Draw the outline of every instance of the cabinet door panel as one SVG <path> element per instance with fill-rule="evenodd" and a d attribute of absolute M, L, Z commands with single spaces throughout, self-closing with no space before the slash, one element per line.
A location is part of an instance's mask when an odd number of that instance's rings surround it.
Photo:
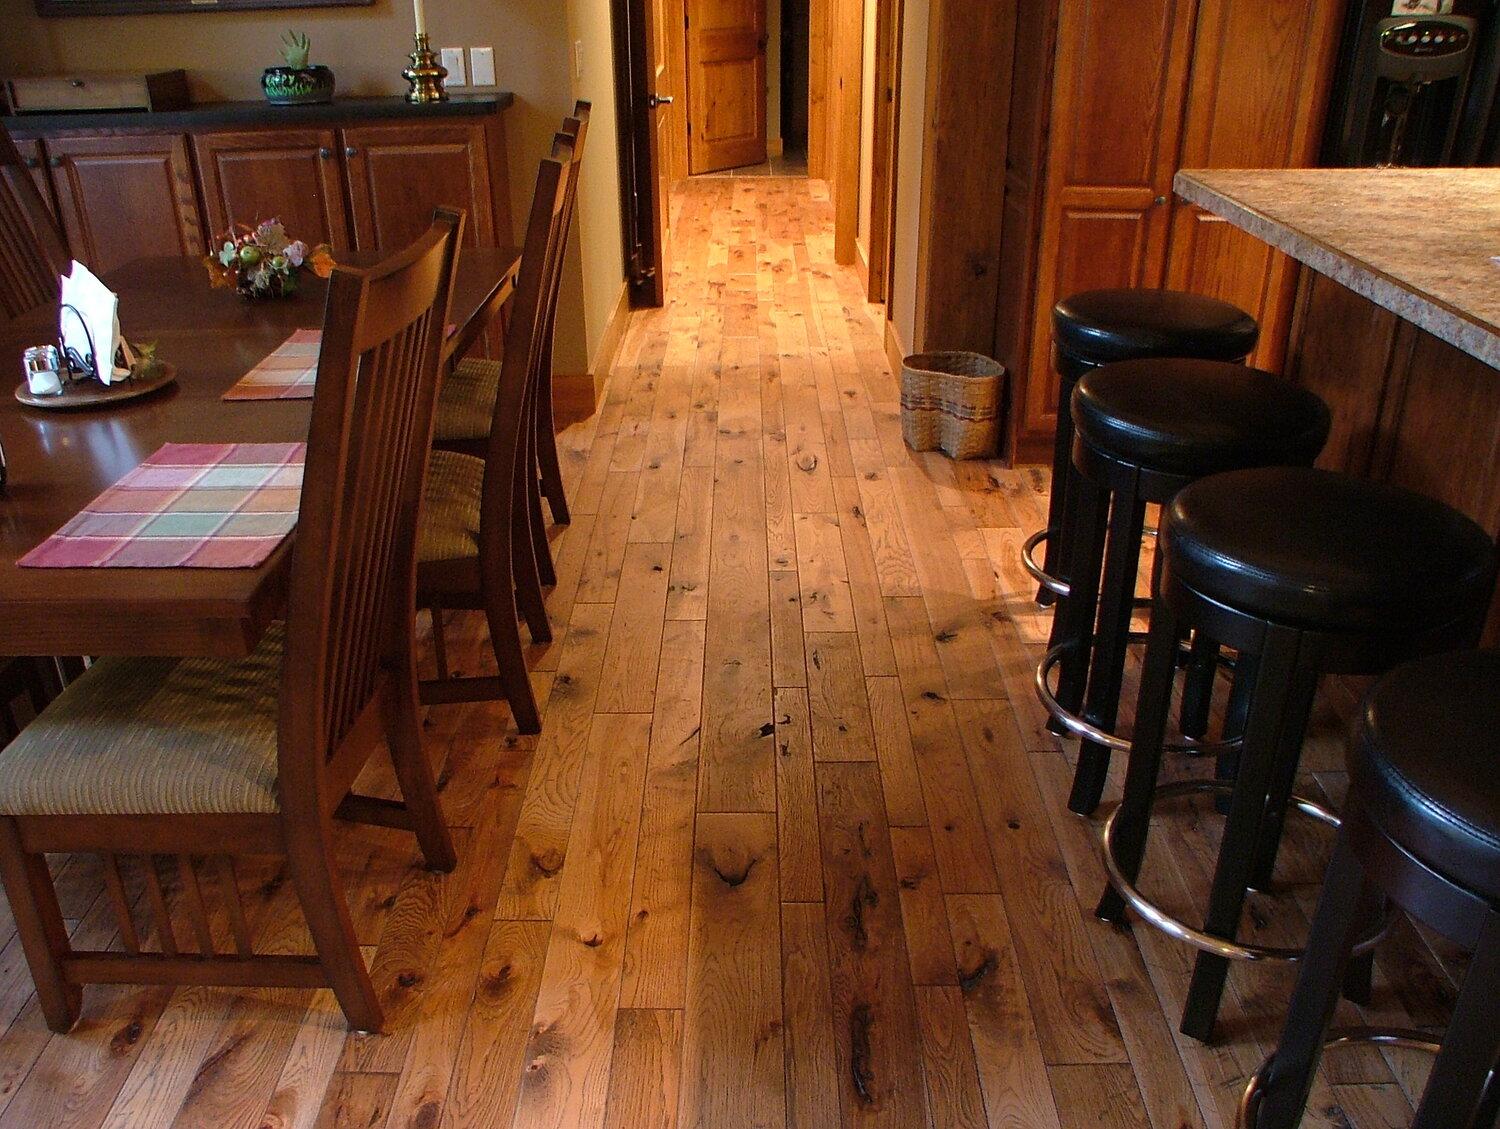
<path fill-rule="evenodd" d="M 1315 164 L 1340 26 L 1338 4 L 1309 4 L 1302 0 L 1200 0 L 1181 161 L 1184 168 L 1284 168 Z M 1176 208 L 1166 285 L 1216 295 L 1239 305 L 1258 318 L 1263 334 L 1251 363 L 1277 371 L 1283 366 L 1295 287 L 1295 265 L 1284 255 L 1184 204 Z"/>
<path fill-rule="evenodd" d="M 493 245 L 495 239 L 493 206 L 483 125 L 460 123 L 405 123 L 344 129 L 341 133 L 350 184 L 356 248 L 389 252 L 409 244 L 429 227 L 434 206 L 462 207 L 468 215 L 464 241 L 470 245 Z"/>
<path fill-rule="evenodd" d="M 43 144 L 40 140 L 22 140 L 16 139 L 15 145 L 41 197 L 56 221 L 57 217 L 57 206 L 50 178 L 48 174 Z"/>
<path fill-rule="evenodd" d="M 343 248 L 351 244 L 334 130 L 279 130 L 196 134 L 193 139 L 209 233 L 215 240 L 235 224 L 253 225 L 263 219 L 280 218 L 289 234 L 310 244 L 326 241 Z"/>
<path fill-rule="evenodd" d="M 156 255 L 202 254 L 204 246 L 185 138 L 179 135 L 49 138 L 46 144 L 61 217 L 71 251 L 98 274 L 137 258 Z"/>

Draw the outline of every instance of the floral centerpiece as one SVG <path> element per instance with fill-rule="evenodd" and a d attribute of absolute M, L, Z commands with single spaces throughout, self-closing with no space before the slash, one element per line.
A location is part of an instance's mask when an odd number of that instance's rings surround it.
<path fill-rule="evenodd" d="M 244 298 L 283 297 L 296 293 L 299 273 L 306 267 L 323 279 L 330 275 L 335 264 L 328 243 L 309 248 L 303 241 L 289 239 L 280 220 L 272 219 L 262 222 L 253 228 L 241 224 L 225 235 L 220 251 L 204 259 L 212 285 L 216 288 L 233 288 Z"/>

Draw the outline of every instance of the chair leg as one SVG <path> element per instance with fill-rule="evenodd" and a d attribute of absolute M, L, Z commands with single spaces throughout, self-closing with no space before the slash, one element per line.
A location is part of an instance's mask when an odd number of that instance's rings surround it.
<path fill-rule="evenodd" d="M 433 602 L 428 609 L 431 621 L 431 634 L 438 679 L 444 681 L 450 679 L 450 670 L 447 660 L 445 626 L 443 618 L 443 609 L 439 603 Z"/>
<path fill-rule="evenodd" d="M 1487 916 L 1467 972 L 1439 1054 L 1431 1073 L 1411 1129 L 1447 1129 L 1452 1126 L 1473 1126 L 1489 1097 L 1486 1084 L 1489 1072 L 1500 1060 L 1500 1026 L 1494 1022 L 1495 1003 L 1500 999 L 1500 911 L 1492 910 Z"/>
<path fill-rule="evenodd" d="M 491 591 L 488 585 L 484 598 L 492 648 L 497 665 L 499 681 L 520 733 L 535 734 L 541 731 L 540 714 L 528 675 L 516 617 L 515 603 L 507 591 Z"/>
<path fill-rule="evenodd" d="M 1238 657 L 1234 677 L 1226 707 L 1222 734 L 1226 739 L 1243 737 L 1257 675 L 1259 659 L 1254 653 L 1241 651 Z M 1232 785 L 1237 775 L 1240 758 L 1239 748 L 1227 748 L 1216 757 L 1216 780 Z M 1228 815 L 1230 796 L 1222 793 L 1215 796 L 1214 806 L 1219 815 Z"/>
<path fill-rule="evenodd" d="M 1067 579 L 1063 548 L 1068 544 L 1071 521 L 1069 498 L 1076 472 L 1071 461 L 1073 430 L 1069 403 L 1072 383 L 1061 377 L 1060 398 L 1054 439 L 1053 470 L 1047 520 L 1048 538 L 1045 544 L 1042 569 L 1054 578 L 1062 573 L 1062 579 Z M 1038 590 L 1037 604 L 1045 606 L 1056 601 L 1056 595 L 1044 587 Z"/>
<path fill-rule="evenodd" d="M 1069 493 L 1073 525 L 1064 572 L 1070 577 L 1071 593 L 1056 605 L 1049 641 L 1049 649 L 1066 641 L 1069 645 L 1058 665 L 1057 700 L 1063 708 L 1075 714 L 1081 711 L 1090 658 L 1108 518 L 1109 492 L 1075 474 Z M 1059 723 L 1053 722 L 1048 726 L 1056 733 L 1066 732 Z"/>
<path fill-rule="evenodd" d="M 1274 628 L 1267 632 L 1265 651 L 1261 655 L 1245 732 L 1239 769 L 1224 830 L 1203 931 L 1230 940 L 1235 937 L 1248 888 L 1251 883 L 1254 849 L 1268 800 L 1293 703 L 1299 640 L 1297 632 Z M 1179 1030 L 1203 1042 L 1210 1041 L 1228 971 L 1227 959 L 1202 951 L 1198 954 Z"/>
<path fill-rule="evenodd" d="M 295 885 L 315 948 L 333 991 L 352 1029 L 377 1033 L 383 1028 L 384 1015 L 361 954 L 345 896 L 332 864 L 332 847 L 326 827 L 312 821 L 286 820 L 288 870 Z"/>
<path fill-rule="evenodd" d="M 534 558 L 536 562 L 539 581 L 543 587 L 554 587 L 558 581 L 541 505 L 540 485 L 534 470 L 534 460 L 527 458 L 531 469 L 523 478 L 526 486 L 528 521 Z"/>
<path fill-rule="evenodd" d="M 1132 882 L 1136 881 L 1145 851 L 1170 706 L 1180 626 L 1177 614 L 1160 600 L 1154 605 L 1140 685 L 1132 745 L 1128 758 L 1123 798 L 1116 816 L 1114 854 L 1124 875 Z M 1124 901 L 1112 885 L 1104 890 L 1095 914 L 1105 921 L 1122 922 L 1125 916 Z"/>
<path fill-rule="evenodd" d="M 445 822 L 430 764 L 423 747 L 416 694 L 416 671 L 409 666 L 400 677 L 393 679 L 382 698 L 385 730 L 391 757 L 403 799 L 428 868 L 433 871 L 448 872 L 456 867 L 457 857 L 449 830 Z"/>
<path fill-rule="evenodd" d="M 1362 868 L 1349 841 L 1349 835 L 1340 833 L 1322 888 L 1312 926 L 1306 955 L 1300 964 L 1298 978 L 1276 1050 L 1265 1077 L 1255 1124 L 1247 1129 L 1295 1129 L 1301 1123 L 1326 1036 L 1339 996 L 1339 985 L 1359 928 L 1359 909 L 1364 883 Z"/>
<path fill-rule="evenodd" d="M 25 852 L 14 819 L 0 817 L 0 873 L 45 1020 L 52 1031 L 65 1034 L 75 1026 L 81 1012 L 81 987 L 66 980 L 61 959 L 71 948 L 51 876 L 43 856 Z"/>
<path fill-rule="evenodd" d="M 550 372 L 543 371 L 539 382 L 533 432 L 536 458 L 536 470 L 540 478 L 540 490 L 547 500 L 553 523 L 567 526 L 571 519 L 566 497 L 556 441 Z"/>
<path fill-rule="evenodd" d="M 1272 882 L 1290 798 L 1295 789 L 1295 778 L 1319 680 L 1314 673 L 1295 677 L 1289 696 L 1281 743 L 1277 756 L 1277 770 L 1271 782 L 1269 801 L 1263 814 L 1256 841 L 1251 877 L 1251 887 L 1260 890 L 1268 890 Z"/>
<path fill-rule="evenodd" d="M 1219 650 L 1218 643 L 1201 630 L 1194 634 L 1184 681 L 1179 728 L 1184 736 L 1193 739 L 1205 738 L 1209 727 L 1214 686 L 1217 673 Z"/>
<path fill-rule="evenodd" d="M 1108 530 L 1108 541 L 1099 599 L 1098 629 L 1088 675 L 1084 720 L 1110 733 L 1116 726 L 1138 570 L 1145 506 L 1134 486 L 1115 492 Z M 1068 806 L 1074 813 L 1089 814 L 1098 806 L 1107 778 L 1110 759 L 1110 747 L 1084 738 L 1080 746 L 1078 762 Z"/>
<path fill-rule="evenodd" d="M 511 529 L 511 567 L 515 604 L 526 621 L 533 643 L 551 642 L 552 636 L 532 535 L 532 526 L 525 483 L 517 477 L 513 489 Z M 528 455 L 525 469 L 517 473 L 530 474 Z M 486 577 L 486 586 L 493 583 Z"/>

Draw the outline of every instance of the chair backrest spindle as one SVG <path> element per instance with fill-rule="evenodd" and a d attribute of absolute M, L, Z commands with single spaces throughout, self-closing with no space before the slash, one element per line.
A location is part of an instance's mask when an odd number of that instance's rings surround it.
<path fill-rule="evenodd" d="M 0 312 L 12 318 L 45 303 L 56 300 L 59 290 L 59 276 L 67 271 L 70 261 L 65 242 L 15 143 L 4 128 L 0 126 Z"/>

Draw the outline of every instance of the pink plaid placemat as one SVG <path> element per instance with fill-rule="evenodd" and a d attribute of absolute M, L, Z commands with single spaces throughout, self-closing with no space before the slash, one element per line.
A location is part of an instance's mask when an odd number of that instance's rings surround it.
<path fill-rule="evenodd" d="M 245 443 L 241 444 L 167 444 L 91 502 L 84 510 L 16 563 L 23 567 L 251 568 L 264 562 L 296 524 L 306 448 L 304 443 Z"/>
<path fill-rule="evenodd" d="M 285 342 L 264 358 L 224 394 L 223 400 L 308 399 L 313 397 L 321 340 L 321 330 L 296 330 Z"/>

